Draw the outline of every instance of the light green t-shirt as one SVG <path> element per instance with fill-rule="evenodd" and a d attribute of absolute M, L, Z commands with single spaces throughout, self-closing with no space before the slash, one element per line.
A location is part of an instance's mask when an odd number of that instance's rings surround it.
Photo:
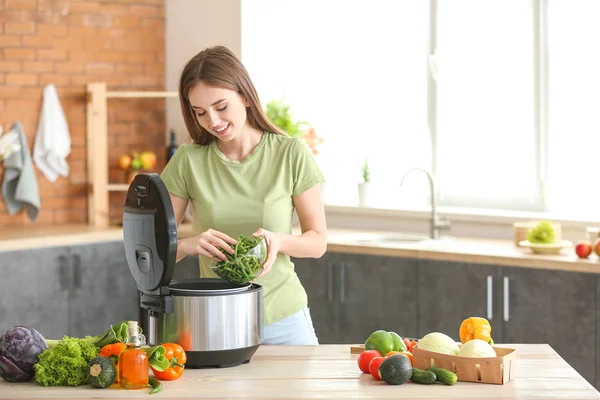
<path fill-rule="evenodd" d="M 275 232 L 291 233 L 293 206 L 292 198 L 301 194 L 323 180 L 323 176 L 309 148 L 301 140 L 286 136 L 265 132 L 255 149 L 242 162 L 226 158 L 214 142 L 206 146 L 187 144 L 181 146 L 166 166 L 161 176 L 169 192 L 179 197 L 190 200 L 193 208 L 195 232 L 200 233 L 212 228 L 224 233 L 235 239 L 240 235 L 250 235 L 260 228 Z M 269 273 L 255 281 L 263 287 L 264 324 L 268 325 L 286 317 L 307 306 L 307 296 L 295 272 L 289 256 L 280 253 Z M 216 276 L 210 268 L 210 259 L 202 256 L 200 264 L 201 277 L 212 277 Z"/>

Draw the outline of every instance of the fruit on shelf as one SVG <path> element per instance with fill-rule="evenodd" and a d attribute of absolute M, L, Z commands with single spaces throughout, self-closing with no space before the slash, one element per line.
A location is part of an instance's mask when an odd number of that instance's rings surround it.
<path fill-rule="evenodd" d="M 588 241 L 579 241 L 577 245 L 575 247 L 575 251 L 578 257 L 581 258 L 588 258 L 589 256 L 592 252 L 592 244 Z"/>
<path fill-rule="evenodd" d="M 130 166 L 132 170 L 138 170 L 142 168 L 142 163 L 140 159 L 138 158 L 133 158 L 133 159 Z"/>
<path fill-rule="evenodd" d="M 596 255 L 600 257 L 600 238 L 599 238 L 595 240 L 592 246 L 592 248 L 596 254 Z"/>
<path fill-rule="evenodd" d="M 155 153 L 151 151 L 145 151 L 140 154 L 139 159 L 141 163 L 143 169 L 149 170 L 153 170 L 156 166 L 157 162 L 157 157 Z"/>
<path fill-rule="evenodd" d="M 118 159 L 118 167 L 123 170 L 126 170 L 130 168 L 132 162 L 132 158 L 130 155 L 126 154 L 122 154 Z"/>

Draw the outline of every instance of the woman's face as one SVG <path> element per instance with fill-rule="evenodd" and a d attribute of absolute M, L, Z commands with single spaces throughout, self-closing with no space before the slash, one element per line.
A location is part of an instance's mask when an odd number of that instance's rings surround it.
<path fill-rule="evenodd" d="M 229 141 L 239 135 L 244 129 L 247 122 L 247 114 L 246 107 L 249 106 L 247 100 L 238 93 L 229 89 L 208 85 L 203 82 L 199 82 L 190 89 L 188 98 L 194 113 L 200 125 L 210 133 L 222 141 Z"/>

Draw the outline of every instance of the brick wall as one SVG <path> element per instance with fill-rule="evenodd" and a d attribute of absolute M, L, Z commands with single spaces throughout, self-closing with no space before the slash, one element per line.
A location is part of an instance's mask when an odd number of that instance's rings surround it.
<path fill-rule="evenodd" d="M 86 129 L 85 84 L 91 82 L 107 82 L 108 90 L 164 90 L 165 41 L 164 32 L 164 0 L 0 0 L 0 123 L 6 132 L 15 120 L 20 120 L 23 124 L 31 153 L 36 132 L 44 85 L 51 83 L 55 85 L 69 125 L 73 150 L 68 158 L 71 174 L 52 183 L 35 167 L 41 198 L 41 212 L 38 217 L 37 224 L 70 223 L 87 223 Z M 160 169 L 164 164 L 166 142 L 165 101 L 153 99 L 111 99 L 108 103 L 109 174 L 111 181 L 123 183 L 125 174 L 117 169 L 116 162 L 120 154 L 148 150 L 156 152 Z M 24 211 L 12 216 L 8 215 L 4 201 L 0 198 L 0 229 L 32 224 Z M 125 192 L 111 193 L 111 220 L 116 223 L 120 219 Z M 0 162 L 0 181 L 4 172 Z"/>

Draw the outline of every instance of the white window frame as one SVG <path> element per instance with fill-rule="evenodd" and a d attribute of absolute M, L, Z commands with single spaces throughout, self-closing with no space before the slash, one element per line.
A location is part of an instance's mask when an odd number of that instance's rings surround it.
<path fill-rule="evenodd" d="M 440 193 L 439 204 L 442 206 L 451 207 L 481 209 L 505 209 L 513 211 L 523 211 L 544 212 L 548 211 L 546 196 L 547 167 L 548 157 L 547 147 L 548 139 L 547 119 L 548 101 L 548 58 L 547 35 L 547 0 L 529 0 L 533 9 L 533 14 L 534 66 L 534 84 L 532 88 L 534 99 L 534 119 L 536 151 L 535 157 L 537 189 L 533 202 L 505 199 L 501 201 L 492 201 L 486 204 L 479 199 L 471 200 L 458 196 L 450 196 Z M 435 60 L 434 55 L 437 49 L 437 26 L 438 0 L 429 0 L 430 8 L 429 50 L 428 89 L 428 126 L 430 131 L 432 147 L 432 171 L 436 176 L 437 168 L 437 83 L 435 79 Z"/>

